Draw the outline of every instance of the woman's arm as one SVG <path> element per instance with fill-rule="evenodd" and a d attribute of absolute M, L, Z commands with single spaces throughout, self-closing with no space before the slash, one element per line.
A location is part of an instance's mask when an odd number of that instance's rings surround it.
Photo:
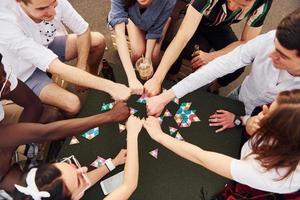
<path fill-rule="evenodd" d="M 91 187 L 92 186 L 96 183 L 108 173 L 110 172 L 106 165 L 102 165 L 102 166 L 98 168 L 87 173 L 87 175 L 91 183 Z M 124 149 L 123 148 L 113 160 L 112 158 L 112 162 L 114 165 L 116 167 L 120 165 L 125 163 L 126 157 L 126 152 L 128 152 Z"/>
<path fill-rule="evenodd" d="M 123 22 L 124 23 L 116 24 L 114 28 L 116 36 L 116 42 L 119 55 L 123 66 L 129 82 L 131 80 L 137 79 L 131 60 L 127 43 L 125 33 L 125 23 Z"/>
<path fill-rule="evenodd" d="M 131 116 L 128 120 L 126 124 L 127 132 L 127 155 L 124 172 L 124 179 L 123 184 L 105 198 L 105 200 L 124 200 L 129 198 L 136 188 L 138 183 L 139 166 L 138 161 L 138 135 L 143 125 L 143 121 L 133 116 Z"/>
<path fill-rule="evenodd" d="M 0 148 L 4 148 L 15 147 L 19 145 L 34 142 L 54 140 L 71 136 L 76 135 L 91 128 L 98 126 L 105 123 L 116 121 L 120 121 L 126 119 L 129 115 L 129 109 L 125 103 L 120 102 L 115 105 L 112 110 L 105 113 L 83 118 L 72 119 L 59 121 L 47 124 L 27 123 L 21 123 L 9 125 L 0 125 Z"/>
<path fill-rule="evenodd" d="M 227 178 L 232 179 L 231 170 L 231 163 L 234 158 L 218 153 L 214 152 L 206 151 L 192 144 L 182 141 L 176 139 L 162 132 L 158 119 L 153 117 L 148 117 L 144 124 L 144 126 L 148 132 L 152 139 L 153 139 L 180 156 L 195 163 L 204 167 L 218 174 Z"/>

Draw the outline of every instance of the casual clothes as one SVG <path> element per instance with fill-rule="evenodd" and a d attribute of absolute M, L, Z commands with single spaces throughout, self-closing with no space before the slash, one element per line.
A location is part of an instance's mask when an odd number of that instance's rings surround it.
<path fill-rule="evenodd" d="M 11 85 L 10 86 L 10 91 L 14 90 L 17 86 L 18 85 L 18 81 L 14 74 L 13 75 L 12 70 L 11 68 L 9 69 L 4 70 L 6 71 L 6 79 L 7 77 Z M 3 107 L 2 101 L 0 101 L 0 122 L 4 119 L 5 115 L 5 113 Z"/>
<path fill-rule="evenodd" d="M 69 28 L 76 34 L 80 35 L 86 31 L 88 27 L 88 23 L 79 15 L 67 0 L 57 0 L 57 5 L 55 9 L 56 15 L 52 21 L 43 21 L 39 23 L 34 22 L 23 10 L 17 2 L 18 1 L 2 0 L 0 4 L 0 24 L 1 28 L 0 37 L 0 51 L 3 56 L 3 62 L 4 66 L 9 66 L 13 67 L 14 74 L 22 81 L 25 83 L 38 67 L 43 72 L 47 71 L 51 62 L 58 57 L 57 55 L 47 48 L 49 44 L 51 44 L 57 36 L 66 35 L 67 33 L 64 26 L 65 25 Z"/>
<path fill-rule="evenodd" d="M 191 4 L 199 13 L 203 14 L 203 18 L 200 23 L 207 26 L 230 25 L 236 23 L 247 17 L 247 25 L 253 27 L 258 27 L 262 26 L 266 16 L 272 4 L 272 0 L 256 0 L 251 8 L 241 10 L 240 9 L 233 11 L 229 11 L 227 4 L 227 0 L 192 0 Z"/>
<path fill-rule="evenodd" d="M 131 6 L 127 9 L 125 9 L 125 0 L 111 0 L 111 9 L 108 17 L 108 21 L 109 25 L 113 27 L 117 24 L 123 23 L 123 22 L 127 24 L 129 19 L 138 27 L 142 30 L 146 32 L 146 40 L 153 39 L 160 40 L 164 26 L 167 20 L 170 16 L 177 0 L 153 0 L 152 4 L 144 10 L 140 9 L 138 2 Z"/>
<path fill-rule="evenodd" d="M 208 53 L 212 48 L 216 51 L 224 48 L 230 44 L 238 40 L 238 39 L 231 28 L 230 25 L 234 23 L 237 23 L 246 18 L 247 20 L 247 25 L 251 27 L 259 27 L 263 25 L 266 16 L 272 4 L 272 0 L 256 0 L 251 8 L 242 10 L 230 11 L 227 6 L 227 0 L 195 0 L 191 2 L 191 6 L 203 15 L 201 22 L 192 38 L 188 43 L 176 61 L 173 65 L 169 72 L 171 74 L 176 74 L 179 72 L 183 57 L 184 58 L 190 60 L 193 58 L 191 56 L 194 50 L 194 45 L 200 45 L 200 49 Z M 223 77 L 218 79 L 218 83 L 222 86 L 226 86 L 237 78 L 243 73 L 244 69 L 240 67 L 240 69 L 234 72 Z"/>
<path fill-rule="evenodd" d="M 248 116 L 255 107 L 273 102 L 279 92 L 286 90 L 299 89 L 300 87 L 300 77 L 295 77 L 291 75 L 285 70 L 280 70 L 274 67 L 272 61 L 269 57 L 270 53 L 274 48 L 275 30 L 259 36 L 243 45 L 239 46 L 231 52 L 216 59 L 201 68 L 201 69 L 190 75 L 174 86 L 172 88 L 177 98 L 180 98 L 189 93 L 224 75 L 232 72 L 246 65 L 252 65 L 251 73 L 246 77 L 241 86 L 239 96 L 239 100 L 245 104 L 245 110 Z M 283 79 L 279 79 L 279 77 L 286 77 Z"/>
<path fill-rule="evenodd" d="M 273 169 L 266 171 L 266 169 L 261 166 L 260 161 L 256 160 L 254 155 L 247 156 L 252 152 L 251 147 L 250 141 L 249 141 L 243 145 L 241 152 L 241 160 L 234 159 L 231 163 L 231 175 L 235 181 L 263 191 L 278 193 L 280 194 L 285 193 L 290 193 L 298 191 L 300 188 L 300 163 L 294 172 L 289 176 L 282 180 L 278 180 L 288 171 L 285 168 Z"/>

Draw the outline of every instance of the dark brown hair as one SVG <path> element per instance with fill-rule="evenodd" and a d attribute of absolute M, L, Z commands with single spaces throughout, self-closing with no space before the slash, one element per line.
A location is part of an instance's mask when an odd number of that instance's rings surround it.
<path fill-rule="evenodd" d="M 50 200 L 71 200 L 71 195 L 68 190 L 61 177 L 61 171 L 52 164 L 45 164 L 39 167 L 36 173 L 36 177 L 35 180 L 37 186 L 40 191 L 46 191 L 50 193 L 50 197 L 48 198 L 43 198 L 41 199 Z M 32 198 L 31 197 L 19 192 L 15 189 L 14 195 L 13 195 L 15 199 L 27 200 L 31 200 Z M 22 181 L 22 185 L 26 186 L 26 180 L 27 174 L 26 172 L 23 176 Z"/>
<path fill-rule="evenodd" d="M 276 35 L 276 37 L 281 45 L 287 49 L 292 50 L 297 50 L 297 55 L 300 56 L 300 7 L 293 12 L 284 18 L 280 23 L 277 28 Z"/>
<path fill-rule="evenodd" d="M 32 0 L 18 0 L 24 3 L 26 5 L 32 2 L 30 1 Z"/>
<path fill-rule="evenodd" d="M 275 109 L 267 114 L 262 120 L 260 125 L 261 127 L 252 138 L 251 141 L 252 150 L 253 150 L 252 154 L 256 155 L 256 159 L 260 161 L 262 166 L 267 170 L 283 168 L 287 168 L 287 172 L 278 180 L 282 180 L 290 175 L 294 172 L 298 165 L 300 160 L 300 90 L 293 90 L 291 91 L 287 91 L 281 92 L 278 96 L 276 101 L 278 105 Z"/>

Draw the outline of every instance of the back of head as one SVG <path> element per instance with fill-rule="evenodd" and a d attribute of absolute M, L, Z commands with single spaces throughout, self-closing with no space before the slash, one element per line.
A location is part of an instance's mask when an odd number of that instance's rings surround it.
<path fill-rule="evenodd" d="M 71 196 L 68 191 L 61 177 L 61 171 L 58 169 L 52 164 L 46 164 L 39 166 L 36 172 L 35 182 L 37 187 L 39 191 L 45 191 L 50 193 L 50 197 L 48 198 L 41 198 L 44 200 L 66 200 L 71 199 Z M 30 195 L 26 195 L 20 192 L 16 189 L 15 190 L 13 195 L 14 199 L 30 200 L 33 199 Z M 24 173 L 23 177 L 22 178 L 22 184 L 25 188 L 26 186 L 26 180 L 25 182 L 28 173 Z"/>
<path fill-rule="evenodd" d="M 276 35 L 276 37 L 281 45 L 287 49 L 290 50 L 297 50 L 299 58 L 300 56 L 300 7 L 293 12 L 284 18 L 280 23 L 277 28 Z"/>
<path fill-rule="evenodd" d="M 280 178 L 282 179 L 290 175 L 296 168 L 300 160 L 300 90 L 294 90 L 290 91 L 281 92 L 278 96 L 276 101 L 278 105 L 276 108 L 265 116 L 260 125 L 261 127 L 257 132 L 251 141 L 253 153 L 257 155 L 256 159 L 261 161 L 263 168 L 264 166 L 267 170 L 274 169 L 283 168 L 287 168 L 287 173 Z"/>

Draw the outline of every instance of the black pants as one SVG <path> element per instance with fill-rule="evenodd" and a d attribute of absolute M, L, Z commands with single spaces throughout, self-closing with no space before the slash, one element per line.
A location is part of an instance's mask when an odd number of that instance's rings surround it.
<path fill-rule="evenodd" d="M 191 56 L 194 50 L 194 45 L 196 44 L 200 45 L 200 50 L 208 52 L 212 49 L 216 51 L 222 49 L 228 45 L 238 40 L 235 34 L 229 25 L 218 26 L 214 26 L 210 27 L 210 26 L 199 25 L 195 33 L 181 53 L 178 58 L 172 66 L 168 73 L 171 74 L 176 74 L 179 72 L 183 59 L 191 60 L 192 58 Z M 243 72 L 245 68 L 240 68 L 234 72 L 217 79 L 218 83 L 222 86 L 226 86 L 230 83 L 238 78 Z M 178 28 L 173 28 L 172 33 L 168 36 L 172 38 L 176 35 L 176 29 Z M 179 27 L 179 25 L 175 25 L 175 27 Z M 168 41 L 171 42 L 170 38 Z"/>

